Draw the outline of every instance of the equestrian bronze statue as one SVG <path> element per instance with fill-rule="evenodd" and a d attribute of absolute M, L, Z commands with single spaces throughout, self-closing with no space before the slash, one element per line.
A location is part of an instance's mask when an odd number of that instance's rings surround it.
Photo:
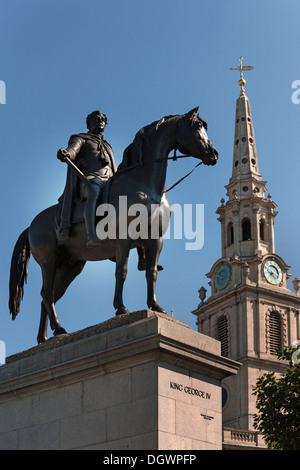
<path fill-rule="evenodd" d="M 114 306 L 116 315 L 129 313 L 123 303 L 123 286 L 127 272 L 127 264 L 130 250 L 137 247 L 145 261 L 147 288 L 147 304 L 150 309 L 165 313 L 164 309 L 156 301 L 156 285 L 158 262 L 163 242 L 163 235 L 167 228 L 170 208 L 166 195 L 166 174 L 170 151 L 178 149 L 182 154 L 196 158 L 206 165 L 215 165 L 219 156 L 206 134 L 207 124 L 197 115 L 198 107 L 185 114 L 167 116 L 143 128 L 137 133 L 133 142 L 125 149 L 122 162 L 116 171 L 112 150 L 109 144 L 103 140 L 102 133 L 106 123 L 106 117 L 98 112 L 91 116 L 88 125 L 89 133 L 70 137 L 68 149 L 59 149 L 58 158 L 70 164 L 65 191 L 57 204 L 46 209 L 35 217 L 31 224 L 19 237 L 14 249 L 11 262 L 9 307 L 13 320 L 17 316 L 24 290 L 24 283 L 27 277 L 28 265 L 30 253 L 41 267 L 43 283 L 41 293 L 41 315 L 37 341 L 41 343 L 46 341 L 48 318 L 54 335 L 65 334 L 65 329 L 61 326 L 55 310 L 55 304 L 64 294 L 71 283 L 82 271 L 87 261 L 113 260 L 116 264 Z M 129 210 L 124 218 L 124 200 L 126 200 L 126 208 L 143 207 L 148 215 L 148 223 L 150 228 L 154 218 L 159 223 L 154 237 L 150 229 L 147 236 L 136 236 L 129 227 L 134 221 L 134 216 Z M 101 211 L 101 207 L 113 208 L 115 223 L 111 232 L 114 236 L 103 236 L 103 231 L 97 229 L 107 214 Z"/>

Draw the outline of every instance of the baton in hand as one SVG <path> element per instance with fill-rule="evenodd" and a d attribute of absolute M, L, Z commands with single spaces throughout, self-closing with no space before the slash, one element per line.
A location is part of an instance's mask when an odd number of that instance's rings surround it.
<path fill-rule="evenodd" d="M 77 175 L 85 184 L 90 185 L 91 183 L 90 181 L 81 171 L 70 159 L 70 158 L 66 156 L 65 155 L 64 160 L 68 165 Z"/>

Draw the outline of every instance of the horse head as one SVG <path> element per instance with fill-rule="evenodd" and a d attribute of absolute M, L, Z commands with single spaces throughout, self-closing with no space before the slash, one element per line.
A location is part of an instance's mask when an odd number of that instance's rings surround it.
<path fill-rule="evenodd" d="M 176 146 L 181 153 L 185 154 L 189 154 L 196 158 L 201 159 L 205 165 L 215 165 L 218 158 L 218 152 L 208 138 L 206 131 L 207 129 L 207 123 L 201 119 L 197 113 L 198 107 L 181 116 L 176 134 Z"/>

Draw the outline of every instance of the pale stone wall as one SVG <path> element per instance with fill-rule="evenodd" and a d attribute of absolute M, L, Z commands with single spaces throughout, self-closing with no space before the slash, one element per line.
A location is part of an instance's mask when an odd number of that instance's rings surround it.
<path fill-rule="evenodd" d="M 220 449 L 220 429 L 222 428 L 221 389 L 218 385 L 218 381 L 195 373 L 188 377 L 185 371 L 174 367 L 171 369 L 161 367 L 158 374 L 159 378 L 159 448 L 164 449 L 176 449 L 180 448 L 185 450 Z M 170 384 L 177 385 L 177 388 L 171 388 Z"/>

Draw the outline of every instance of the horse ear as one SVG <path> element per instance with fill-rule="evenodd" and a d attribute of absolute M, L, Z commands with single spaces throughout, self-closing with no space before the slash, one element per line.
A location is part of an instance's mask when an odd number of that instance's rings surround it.
<path fill-rule="evenodd" d="M 186 112 L 186 117 L 191 119 L 192 118 L 197 114 L 199 107 L 198 105 L 197 107 L 192 109 L 192 110 L 187 113 Z"/>

